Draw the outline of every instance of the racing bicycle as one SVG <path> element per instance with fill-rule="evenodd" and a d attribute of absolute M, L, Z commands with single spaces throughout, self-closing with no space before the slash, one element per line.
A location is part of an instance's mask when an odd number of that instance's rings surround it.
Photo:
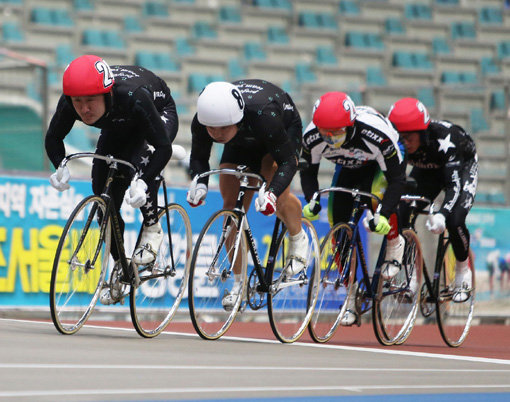
<path fill-rule="evenodd" d="M 239 313 L 244 313 L 248 307 L 255 311 L 267 308 L 271 327 L 276 338 L 285 343 L 293 342 L 300 338 L 307 327 L 317 300 L 319 280 L 319 243 L 315 229 L 308 219 L 302 219 L 302 226 L 308 237 L 309 243 L 305 269 L 293 276 L 286 273 L 289 242 L 289 234 L 282 222 L 277 217 L 272 233 L 267 260 L 262 263 L 243 205 L 244 197 L 248 191 L 258 191 L 265 183 L 264 178 L 258 174 L 249 172 L 247 167 L 242 165 L 234 169 L 221 169 L 209 171 L 196 176 L 193 180 L 197 181 L 208 176 L 224 174 L 238 177 L 240 184 L 235 209 L 223 209 L 213 213 L 203 227 L 194 246 L 190 267 L 189 286 L 189 307 L 193 325 L 198 334 L 205 339 L 212 340 L 220 338 L 230 327 Z M 234 304 L 228 307 L 223 304 L 224 297 L 230 294 L 233 287 L 235 273 L 241 276 L 240 291 L 233 295 Z M 249 264 L 248 251 L 253 263 Z M 248 275 L 248 266 L 252 269 Z"/>
<path fill-rule="evenodd" d="M 164 179 L 159 175 L 156 179 L 162 182 L 164 203 L 158 207 L 158 217 L 164 232 L 164 238 L 156 258 L 152 263 L 145 265 L 137 265 L 126 255 L 123 237 L 115 209 L 111 190 L 113 181 L 122 177 L 122 168 L 131 170 L 135 177 L 139 174 L 138 169 L 129 162 L 109 156 L 105 156 L 93 153 L 78 153 L 67 156 L 61 163 L 60 167 L 66 166 L 69 161 L 81 158 L 90 158 L 107 161 L 108 172 L 103 191 L 100 195 L 91 195 L 83 199 L 75 208 L 68 219 L 58 242 L 53 264 L 50 287 L 50 307 L 52 320 L 58 332 L 69 335 L 76 333 L 89 319 L 97 303 L 102 290 L 108 288 L 115 299 L 123 305 L 125 297 L 129 295 L 131 320 L 136 330 L 141 336 L 149 338 L 156 336 L 166 328 L 176 312 L 185 292 L 189 274 L 189 259 L 192 243 L 191 225 L 186 211 L 179 204 L 169 203 Z M 112 238 L 115 243 L 120 257 L 107 278 Z M 137 245 L 140 239 L 140 229 Z"/>

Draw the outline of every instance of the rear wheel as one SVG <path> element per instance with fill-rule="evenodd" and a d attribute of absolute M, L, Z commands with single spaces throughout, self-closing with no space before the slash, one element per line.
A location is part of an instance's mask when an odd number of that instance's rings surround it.
<path fill-rule="evenodd" d="M 188 291 L 188 297 L 190 313 L 194 328 L 202 338 L 212 340 L 217 339 L 223 335 L 233 323 L 242 301 L 246 286 L 247 270 L 247 244 L 245 235 L 241 228 L 241 223 L 237 214 L 230 210 L 221 210 L 212 215 L 204 226 L 195 244 L 191 261 Z M 240 291 L 233 294 L 232 302 L 225 308 L 222 302 L 223 298 L 229 294 L 234 284 L 234 264 L 241 279 L 239 286 Z"/>
<path fill-rule="evenodd" d="M 348 290 L 355 288 L 352 286 L 355 277 L 357 260 L 356 249 L 350 249 L 352 234 L 351 228 L 346 223 L 339 223 L 330 230 L 322 242 L 320 258 L 320 275 L 318 300 L 308 327 L 310 335 L 314 341 L 321 343 L 327 342 L 335 333 L 338 327 L 347 307 Z"/>
<path fill-rule="evenodd" d="M 106 202 L 98 196 L 89 196 L 81 201 L 71 214 L 60 237 L 55 255 L 50 284 L 50 307 L 52 320 L 57 330 L 63 334 L 74 334 L 82 327 L 90 316 L 97 302 L 102 285 L 106 276 L 110 247 L 110 221 L 105 226 L 100 223 L 106 215 Z"/>
<path fill-rule="evenodd" d="M 474 259 L 471 250 L 469 254 L 469 267 L 472 279 L 472 289 L 467 300 L 463 302 L 457 302 L 453 301 L 453 296 L 455 284 L 455 271 L 456 259 L 451 244 L 447 243 L 442 260 L 442 264 L 439 282 L 439 292 L 436 304 L 436 312 L 438 324 L 442 338 L 448 346 L 457 347 L 461 345 L 468 335 L 472 320 L 474 310 L 475 294 L 475 282 Z"/>
<path fill-rule="evenodd" d="M 305 268 L 301 273 L 289 277 L 285 271 L 288 256 L 289 236 L 286 227 L 279 236 L 276 256 L 272 270 L 272 280 L 271 287 L 268 297 L 268 310 L 270 323 L 274 334 L 281 342 L 288 343 L 296 341 L 304 332 L 310 320 L 317 301 L 319 286 L 319 270 L 320 252 L 319 243 L 315 229 L 309 220 L 302 218 L 302 228 L 308 236 L 308 250 Z"/>
<path fill-rule="evenodd" d="M 405 239 L 405 246 L 401 268 L 398 274 L 389 280 L 384 280 L 379 276 L 377 297 L 373 305 L 373 323 L 375 334 L 379 342 L 384 345 L 402 344 L 408 337 L 414 325 L 420 304 L 423 258 L 419 241 L 415 232 L 409 228 L 401 233 Z"/>
<path fill-rule="evenodd" d="M 189 258 L 191 254 L 192 240 L 191 225 L 187 214 L 183 207 L 177 204 L 170 204 L 159 213 L 159 221 L 164 232 L 164 236 L 155 261 L 151 264 L 139 267 L 140 287 L 131 286 L 130 297 L 130 304 L 131 316 L 134 327 L 141 336 L 150 338 L 156 336 L 164 330 L 173 318 L 185 293 L 189 275 Z"/>

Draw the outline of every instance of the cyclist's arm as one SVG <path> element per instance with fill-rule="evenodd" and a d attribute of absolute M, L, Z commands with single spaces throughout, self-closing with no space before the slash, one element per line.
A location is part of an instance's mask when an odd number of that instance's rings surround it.
<path fill-rule="evenodd" d="M 144 87 L 136 92 L 133 102 L 133 112 L 137 119 L 137 124 L 143 132 L 145 140 L 156 149 L 155 150 L 141 178 L 147 183 L 156 177 L 164 168 L 171 156 L 172 152 L 172 142 L 176 135 L 178 127 L 178 119 L 175 104 L 171 96 L 168 97 L 168 103 L 167 112 L 164 117 L 168 122 L 164 122 L 160 113 L 156 108 L 149 92 Z"/>
<path fill-rule="evenodd" d="M 56 169 L 65 157 L 65 152 L 64 139 L 71 130 L 76 120 L 77 116 L 72 107 L 68 103 L 65 97 L 62 95 L 58 103 L 55 113 L 52 118 L 45 137 L 45 147 L 48 157 Z"/>
<path fill-rule="evenodd" d="M 209 160 L 213 141 L 211 137 L 208 134 L 205 126 L 201 125 L 198 121 L 197 116 L 195 115 L 191 126 L 192 138 L 192 142 L 190 158 L 190 174 L 192 178 L 199 174 L 210 170 Z M 199 182 L 208 185 L 208 177 L 200 180 Z"/>
<path fill-rule="evenodd" d="M 453 148 L 449 148 L 445 156 L 445 164 L 442 172 L 445 185 L 445 192 L 444 199 L 439 212 L 445 217 L 449 216 L 459 197 L 462 191 L 461 172 L 464 161 L 457 151 L 457 147 Z"/>
<path fill-rule="evenodd" d="M 397 206 L 404 191 L 406 179 L 406 163 L 404 158 L 401 153 L 400 148 L 391 141 L 386 141 L 381 146 L 381 154 L 378 158 L 379 165 L 383 171 L 388 183 L 383 199 L 380 213 L 387 218 L 389 218 L 391 214 L 395 212 Z"/>
<path fill-rule="evenodd" d="M 321 139 L 317 129 L 311 122 L 303 135 L 302 158 L 308 163 L 308 167 L 300 172 L 301 185 L 306 201 L 309 202 L 314 193 L 319 189 L 318 176 L 319 169 L 322 152 L 325 148 L 324 143 Z"/>

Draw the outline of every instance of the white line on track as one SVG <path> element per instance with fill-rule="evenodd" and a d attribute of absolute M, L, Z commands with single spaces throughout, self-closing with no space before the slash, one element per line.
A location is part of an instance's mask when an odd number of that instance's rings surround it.
<path fill-rule="evenodd" d="M 471 389 L 478 389 L 486 391 L 489 389 L 510 389 L 510 384 L 482 384 L 478 385 L 474 384 L 468 385 L 434 385 L 430 384 L 426 385 L 421 384 L 417 385 L 404 384 L 402 385 L 361 385 L 339 386 L 309 386 L 267 387 L 215 387 L 193 388 L 173 388 L 151 389 L 112 389 L 56 390 L 11 391 L 0 391 L 0 398 L 19 397 L 28 397 L 84 395 L 123 395 L 146 394 L 169 394 L 220 393 L 240 393 L 253 392 L 257 393 L 271 391 L 277 391 L 282 392 L 289 391 L 293 392 L 298 391 L 340 391 L 361 392 L 365 390 L 413 390 L 424 389 L 429 390 L 434 389 L 438 390 Z"/>
<path fill-rule="evenodd" d="M 497 364 L 506 365 L 510 365 L 510 360 L 468 356 L 428 353 L 397 350 L 390 348 L 374 348 L 347 346 L 326 344 L 321 344 L 298 342 L 290 344 L 286 344 L 286 346 L 318 348 L 322 349 L 326 348 L 338 350 L 343 350 L 394 355 L 399 355 L 430 358 L 452 360 L 456 360 L 473 362 Z M 260 343 L 281 344 L 281 342 L 274 340 L 240 337 L 224 336 L 220 339 L 227 340 L 231 340 L 255 343 Z M 85 325 L 88 327 L 108 330 L 125 331 L 134 332 L 135 330 L 131 328 L 123 328 L 103 326 L 93 325 Z M 195 334 L 176 332 L 164 332 L 159 336 L 166 335 L 176 336 L 199 337 Z M 1 320 L 17 322 L 22 322 L 34 324 L 45 324 L 52 325 L 51 322 L 32 321 L 28 320 L 4 319 L 0 319 Z"/>

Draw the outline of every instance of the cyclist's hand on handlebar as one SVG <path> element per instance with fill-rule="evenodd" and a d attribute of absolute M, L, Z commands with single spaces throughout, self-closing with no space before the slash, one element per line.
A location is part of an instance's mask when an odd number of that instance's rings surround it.
<path fill-rule="evenodd" d="M 319 213 L 321 209 L 321 206 L 319 202 L 315 201 L 311 201 L 311 202 L 305 205 L 302 211 L 304 217 L 312 221 L 319 219 Z"/>
<path fill-rule="evenodd" d="M 191 207 L 197 207 L 201 205 L 205 204 L 205 200 L 208 190 L 207 186 L 203 183 L 197 183 L 193 180 L 187 193 L 187 200 Z"/>
<path fill-rule="evenodd" d="M 258 196 L 255 201 L 255 206 L 257 211 L 267 216 L 273 215 L 276 211 L 276 205 L 277 197 L 273 193 L 269 191 L 265 191 L 265 184 L 260 188 Z"/>
<path fill-rule="evenodd" d="M 426 222 L 426 226 L 428 230 L 435 234 L 440 234 L 444 232 L 446 226 L 445 225 L 445 217 L 441 213 L 438 213 L 431 215 Z"/>
<path fill-rule="evenodd" d="M 367 215 L 363 220 L 363 224 L 365 228 L 369 231 L 371 231 L 381 235 L 387 235 L 391 229 L 391 225 L 390 225 L 388 220 L 385 216 L 381 215 L 373 217 L 372 218 L 371 214 L 367 214 Z"/>
<path fill-rule="evenodd" d="M 51 175 L 50 178 L 50 184 L 57 190 L 61 192 L 70 188 L 70 186 L 68 182 L 70 178 L 70 174 L 69 170 L 66 165 L 65 167 L 61 167 L 57 168 L 56 172 Z"/>
<path fill-rule="evenodd" d="M 125 198 L 126 202 L 133 208 L 139 208 L 146 204 L 147 198 L 146 192 L 147 190 L 147 184 L 141 179 L 137 179 L 132 181 L 128 190 L 126 193 Z"/>

